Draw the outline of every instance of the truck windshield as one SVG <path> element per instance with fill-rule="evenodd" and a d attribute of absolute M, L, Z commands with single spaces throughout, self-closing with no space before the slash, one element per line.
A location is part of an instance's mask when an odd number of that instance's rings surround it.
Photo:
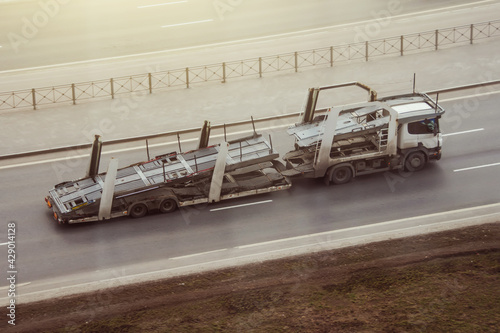
<path fill-rule="evenodd" d="M 435 118 L 433 119 L 428 119 L 420 121 L 414 122 L 408 124 L 408 132 L 411 134 L 427 134 L 432 133 L 434 134 L 438 132 L 438 123 L 436 119 Z"/>

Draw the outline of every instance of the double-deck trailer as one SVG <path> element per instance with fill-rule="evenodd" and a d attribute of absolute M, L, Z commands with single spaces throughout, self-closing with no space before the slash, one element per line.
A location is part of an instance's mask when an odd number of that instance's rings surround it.
<path fill-rule="evenodd" d="M 151 212 L 169 213 L 181 207 L 203 203 L 210 203 L 240 197 L 288 189 L 291 185 L 290 181 L 279 172 L 284 169 L 284 165 L 276 159 L 280 156 L 263 136 L 255 133 L 251 136 L 214 145 L 208 146 L 207 121 L 201 132 L 199 149 L 181 153 L 174 152 L 158 156 L 154 159 L 118 169 L 116 159 L 111 160 L 107 173 L 97 173 L 102 143 L 97 135 L 94 142 L 88 171 L 86 177 L 56 185 L 45 199 L 47 204 L 53 211 L 54 218 L 60 223 L 76 223 L 103 220 L 121 216 L 142 217 Z"/>

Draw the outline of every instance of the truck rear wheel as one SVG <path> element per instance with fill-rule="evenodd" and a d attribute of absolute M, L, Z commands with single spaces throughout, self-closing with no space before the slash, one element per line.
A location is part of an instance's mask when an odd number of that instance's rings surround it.
<path fill-rule="evenodd" d="M 333 169 L 331 173 L 331 180 L 334 184 L 338 185 L 347 183 L 351 181 L 352 177 L 352 171 L 350 167 L 346 165 L 345 166 L 341 166 Z"/>
<path fill-rule="evenodd" d="M 143 203 L 137 203 L 139 204 L 134 204 L 130 209 L 129 216 L 131 216 L 133 218 L 139 218 L 143 217 L 148 214 L 148 209 L 146 205 Z"/>
<path fill-rule="evenodd" d="M 162 213 L 169 213 L 175 211 L 177 207 L 177 204 L 175 200 L 171 199 L 165 199 L 160 203 L 159 207 L 159 211 Z"/>
<path fill-rule="evenodd" d="M 417 152 L 410 153 L 406 159 L 405 164 L 405 168 L 406 170 L 411 172 L 418 171 L 422 170 L 425 166 L 426 162 L 425 154 L 419 151 Z"/>

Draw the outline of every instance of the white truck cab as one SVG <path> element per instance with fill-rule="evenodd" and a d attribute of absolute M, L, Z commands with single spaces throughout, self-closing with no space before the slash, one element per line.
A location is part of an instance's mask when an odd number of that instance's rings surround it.
<path fill-rule="evenodd" d="M 441 156 L 442 138 L 439 127 L 439 120 L 445 111 L 426 94 L 414 93 L 387 97 L 378 99 L 376 92 L 364 84 L 354 82 L 310 89 L 301 122 L 289 127 L 288 133 L 295 137 L 295 149 L 285 154 L 283 158 L 287 164 L 287 170 L 281 173 L 286 176 L 302 176 L 312 178 L 324 177 L 326 183 L 344 184 L 356 176 L 396 169 L 405 169 L 409 171 L 420 171 L 431 159 L 439 160 Z M 320 91 L 337 88 L 341 88 L 354 85 L 369 91 L 369 101 L 361 103 L 316 110 L 317 99 Z"/>

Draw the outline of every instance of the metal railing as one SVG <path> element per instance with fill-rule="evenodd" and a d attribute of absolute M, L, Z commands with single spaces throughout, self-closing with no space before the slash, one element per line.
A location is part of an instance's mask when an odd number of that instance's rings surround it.
<path fill-rule="evenodd" d="M 101 80 L 64 85 L 0 93 L 0 110 L 7 110 L 27 108 L 36 109 L 40 106 L 52 104 L 75 104 L 79 101 L 92 99 L 113 98 L 117 95 L 138 92 L 146 92 L 150 94 L 154 91 L 182 87 L 188 88 L 193 84 L 217 81 L 224 83 L 229 79 L 234 79 L 244 77 L 261 77 L 265 74 L 281 72 L 296 72 L 300 69 L 323 66 L 333 66 L 338 63 L 353 61 L 368 61 L 373 58 L 386 56 L 403 55 L 432 50 L 437 50 L 455 45 L 472 44 L 477 40 L 500 36 L 500 20 L 493 21 L 424 32 L 358 43 L 348 44 L 249 59 L 202 66 L 184 68 Z"/>

